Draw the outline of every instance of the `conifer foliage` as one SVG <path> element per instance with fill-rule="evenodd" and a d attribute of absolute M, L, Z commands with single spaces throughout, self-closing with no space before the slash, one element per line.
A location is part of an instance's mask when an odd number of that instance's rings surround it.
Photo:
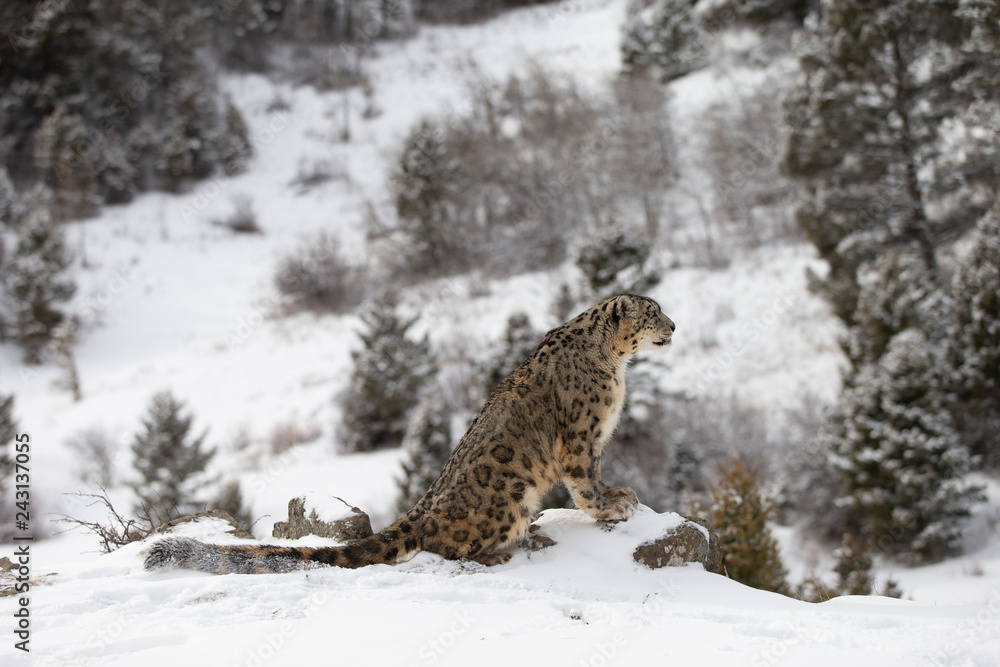
<path fill-rule="evenodd" d="M 863 534 L 877 550 L 910 562 L 934 562 L 956 552 L 961 531 L 960 519 L 969 516 L 971 506 L 982 499 L 982 490 L 962 481 L 970 466 L 967 450 L 962 447 L 949 410 L 946 381 L 941 372 L 940 347 L 931 346 L 922 330 L 910 328 L 892 338 L 884 355 L 875 363 L 866 365 L 852 378 L 826 436 L 833 465 L 842 478 L 847 495 L 841 501 L 857 511 Z"/>
<path fill-rule="evenodd" d="M 485 395 L 489 395 L 497 386 L 503 380 L 535 351 L 544 334 L 532 328 L 529 316 L 523 312 L 517 312 L 509 316 L 502 338 L 496 343 L 491 356 L 484 365 L 483 370 L 484 382 L 483 386 Z"/>
<path fill-rule="evenodd" d="M 992 468 L 1000 467 L 1000 375 L 1000 203 L 979 221 L 973 247 L 954 279 L 953 292 L 956 317 L 950 336 L 951 365 L 955 368 L 953 377 L 964 438 L 973 454 L 981 458 L 983 465 Z"/>
<path fill-rule="evenodd" d="M 10 449 L 17 431 L 17 426 L 13 414 L 14 395 L 0 397 L 0 497 L 6 498 L 6 483 L 11 471 L 12 459 Z"/>
<path fill-rule="evenodd" d="M 408 334 L 419 318 L 404 319 L 397 313 L 398 299 L 392 292 L 382 291 L 361 316 L 365 329 L 359 333 L 363 349 L 352 353 L 354 367 L 350 384 L 343 401 L 344 416 L 340 447 L 347 452 L 364 452 L 401 446 L 410 414 L 420 399 L 422 391 L 435 374 L 434 361 L 427 337 L 415 341 Z"/>
<path fill-rule="evenodd" d="M 41 364 L 43 350 L 64 318 L 59 306 L 71 298 L 76 289 L 75 283 L 61 275 L 70 264 L 62 230 L 54 221 L 46 208 L 37 208 L 27 215 L 20 229 L 15 250 L 5 263 L 2 277 L 7 308 L 10 318 L 8 334 L 23 347 L 25 363 Z"/>
<path fill-rule="evenodd" d="M 691 0 L 633 0 L 629 4 L 620 47 L 624 69 L 628 73 L 653 71 L 665 82 L 686 74 L 705 65 L 707 60 L 704 30 L 693 14 L 695 2 Z"/>
<path fill-rule="evenodd" d="M 851 325 L 858 293 L 857 269 L 890 246 L 903 247 L 919 255 L 927 271 L 937 272 L 936 246 L 939 240 L 970 226 L 996 196 L 997 179 L 989 158 L 1000 148 L 992 116 L 972 117 L 966 112 L 978 97 L 996 95 L 995 89 L 972 84 L 996 69 L 995 50 L 992 61 L 971 45 L 971 36 L 988 28 L 990 17 L 960 10 L 959 0 L 929 3 L 907 0 L 879 3 L 833 0 L 822 3 L 820 12 L 808 20 L 799 55 L 805 79 L 788 100 L 786 119 L 791 129 L 784 159 L 785 171 L 800 182 L 795 220 L 829 265 L 829 275 L 813 279 L 841 318 Z M 984 106 L 996 107 L 995 99 Z"/>
<path fill-rule="evenodd" d="M 451 417 L 444 402 L 434 399 L 427 399 L 416 408 L 403 441 L 403 447 L 407 454 L 407 458 L 402 464 L 402 476 L 396 480 L 399 493 L 396 506 L 398 514 L 402 515 L 415 505 L 426 492 L 440 473 L 452 451 Z"/>
<path fill-rule="evenodd" d="M 4 113 L 0 118 L 0 135 L 11 138 L 0 155 L 0 162 L 19 178 L 22 189 L 42 181 L 55 191 L 54 215 L 59 219 L 92 213 L 96 204 L 127 201 L 137 192 L 150 189 L 178 189 L 191 179 L 202 178 L 221 168 L 232 174 L 240 170 L 251 151 L 243 119 L 222 97 L 205 56 L 209 53 L 212 9 L 204 3 L 69 0 L 43 3 L 11 0 L 0 9 L 0 22 L 10 32 L 0 44 L 0 95 L 4 100 Z"/>
<path fill-rule="evenodd" d="M 142 428 L 134 437 L 131 447 L 134 457 L 134 466 L 139 475 L 139 480 L 131 484 L 141 503 L 139 511 L 147 510 L 164 521 L 174 517 L 199 511 L 206 500 L 199 491 L 205 481 L 203 473 L 216 452 L 204 446 L 206 432 L 194 438 L 192 432 L 193 416 L 184 413 L 184 405 L 169 392 L 161 392 L 153 396 L 146 416 L 142 421 Z"/>
<path fill-rule="evenodd" d="M 714 485 L 710 485 L 712 504 L 709 510 L 709 518 L 719 537 L 725 571 L 728 577 L 754 588 L 787 594 L 786 569 L 781 561 L 777 543 L 767 524 L 774 512 L 774 505 L 762 488 L 763 480 L 759 470 L 745 463 L 741 457 L 732 457 L 727 464 L 719 466 L 720 478 Z"/>

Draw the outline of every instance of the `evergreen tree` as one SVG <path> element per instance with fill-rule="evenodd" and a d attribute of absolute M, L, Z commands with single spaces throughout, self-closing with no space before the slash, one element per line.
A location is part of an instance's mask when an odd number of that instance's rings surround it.
<path fill-rule="evenodd" d="M 198 511 L 204 501 L 198 494 L 204 480 L 200 478 L 206 467 L 215 454 L 215 449 L 204 449 L 205 432 L 197 437 L 191 437 L 193 417 L 182 413 L 184 405 L 169 392 L 162 392 L 153 396 L 147 415 L 142 421 L 142 430 L 135 435 L 131 448 L 134 456 L 134 466 L 140 477 L 138 482 L 130 484 L 138 495 L 141 505 L 151 509 L 152 514 L 164 520 Z"/>
<path fill-rule="evenodd" d="M 843 347 L 854 369 L 877 362 L 887 350 L 889 342 L 895 335 L 909 328 L 919 328 L 936 345 L 943 343 L 948 336 L 954 316 L 953 302 L 932 275 L 927 272 L 922 260 L 914 254 L 891 249 L 878 257 L 871 265 L 866 265 L 858 269 L 858 296 L 853 325 L 849 328 Z"/>
<path fill-rule="evenodd" d="M 684 75 L 705 65 L 707 61 L 704 31 L 693 14 L 695 2 L 691 0 L 633 0 L 629 3 L 620 47 L 625 73 L 638 73 L 653 70 L 662 81 L 669 81 Z"/>
<path fill-rule="evenodd" d="M 190 180 L 205 177 L 224 164 L 232 171 L 238 171 L 240 161 L 229 159 L 250 150 L 245 130 L 227 107 L 206 61 L 211 33 L 211 9 L 200 3 L 72 0 L 47 4 L 13 0 L 3 3 L 0 25 L 23 26 L 0 43 L 0 61 L 13 65 L 0 69 L 0 95 L 4 100 L 4 113 L 0 115 L 0 135 L 7 137 L 0 160 L 25 186 L 44 180 L 56 191 L 55 215 L 59 218 L 90 213 L 96 204 L 126 201 L 138 191 L 155 188 L 177 189 Z"/>
<path fill-rule="evenodd" d="M 890 339 L 885 354 L 875 363 L 865 365 L 852 375 L 833 420 L 824 436 L 834 468 L 838 471 L 847 494 L 841 502 L 856 512 L 864 536 L 876 549 L 911 562 L 936 561 L 955 552 L 961 532 L 960 519 L 969 516 L 972 505 L 982 500 L 982 489 L 966 484 L 963 478 L 969 468 L 968 453 L 959 440 L 951 419 L 939 350 L 919 329 L 908 329 Z"/>
<path fill-rule="evenodd" d="M 534 352 L 543 337 L 543 333 L 537 331 L 532 327 L 529 316 L 523 312 L 517 312 L 508 317 L 506 328 L 502 337 L 494 346 L 494 350 L 482 369 L 484 380 L 483 387 L 487 396 L 514 370 Z"/>
<path fill-rule="evenodd" d="M 584 276 L 584 290 L 598 300 L 622 293 L 645 293 L 661 281 L 659 274 L 646 266 L 651 254 L 651 245 L 639 237 L 620 231 L 611 231 L 586 241 L 578 250 L 575 263 Z"/>
<path fill-rule="evenodd" d="M 227 513 L 241 529 L 249 531 L 253 521 L 250 511 L 245 505 L 239 481 L 233 480 L 224 485 L 219 493 L 208 505 L 210 509 L 219 509 Z"/>
<path fill-rule="evenodd" d="M 736 11 L 740 17 L 754 24 L 764 24 L 783 17 L 791 17 L 801 22 L 813 7 L 819 4 L 818 0 L 739 0 L 736 4 Z"/>
<path fill-rule="evenodd" d="M 52 113 L 44 119 L 34 135 L 34 162 L 40 179 L 53 186 L 55 194 L 54 208 L 57 220 L 92 214 L 98 201 L 97 193 L 96 150 L 89 150 L 87 128 L 83 119 L 77 114 L 70 112 L 65 103 L 59 102 Z"/>
<path fill-rule="evenodd" d="M 405 140 L 396 171 L 391 178 L 391 185 L 403 233 L 408 237 L 408 267 L 417 273 L 432 274 L 467 268 L 454 265 L 466 256 L 454 246 L 460 237 L 449 202 L 451 189 L 458 168 L 453 159 L 448 156 L 443 137 L 443 132 L 435 123 L 425 120 L 413 129 Z"/>
<path fill-rule="evenodd" d="M 341 449 L 350 452 L 363 452 L 401 446 L 410 413 L 419 401 L 421 392 L 434 374 L 434 361 L 427 338 L 412 340 L 407 334 L 419 318 L 403 319 L 396 312 L 398 300 L 392 292 L 382 291 L 360 317 L 366 329 L 360 333 L 363 349 L 352 353 L 354 364 L 350 385 L 343 401 L 344 415 Z"/>
<path fill-rule="evenodd" d="M 728 468 L 720 464 L 720 479 L 710 487 L 712 505 L 709 510 L 709 518 L 719 537 L 725 571 L 728 577 L 754 588 L 782 593 L 787 593 L 786 571 L 781 561 L 777 543 L 767 524 L 773 513 L 774 505 L 762 489 L 762 478 L 755 468 L 747 466 L 739 456 L 729 460 Z"/>
<path fill-rule="evenodd" d="M 15 251 L 5 265 L 3 280 L 10 319 L 10 336 L 23 347 L 25 363 L 41 364 L 43 350 L 64 317 L 58 309 L 59 304 L 69 300 L 77 288 L 73 282 L 60 276 L 70 263 L 61 228 L 54 223 L 47 209 L 39 208 L 29 213 L 21 227 Z"/>
<path fill-rule="evenodd" d="M 872 554 L 862 540 L 850 533 L 846 533 L 834 554 L 836 560 L 834 570 L 837 577 L 837 595 L 870 595 L 874 588 L 874 577 L 872 572 L 873 562 Z"/>
<path fill-rule="evenodd" d="M 948 136 L 971 103 L 975 86 L 957 91 L 952 84 L 995 66 L 996 61 L 962 49 L 980 19 L 959 13 L 959 0 L 929 3 L 916 0 L 870 3 L 853 0 L 824 1 L 821 12 L 807 22 L 800 55 L 804 83 L 788 99 L 786 118 L 791 130 L 784 159 L 784 169 L 800 183 L 795 219 L 830 267 L 826 278 L 811 277 L 847 325 L 853 324 L 858 292 L 857 269 L 891 246 L 906 246 L 918 253 L 928 273 L 937 274 L 936 243 L 981 214 L 983 203 L 961 195 L 976 192 L 996 193 L 996 178 L 988 170 L 969 170 L 959 182 L 953 178 L 954 170 L 941 168 L 944 159 L 957 151 L 949 148 Z M 986 141 L 995 149 L 1000 143 L 997 134 L 988 132 Z M 970 126 L 968 133 L 979 136 L 978 129 Z"/>
<path fill-rule="evenodd" d="M 974 245 L 967 258 L 960 266 L 952 284 L 956 316 L 949 338 L 950 360 L 957 399 L 956 406 L 963 436 L 972 453 L 981 458 L 984 465 L 991 467 L 1000 466 L 1000 378 L 1000 203 L 978 222 Z"/>
<path fill-rule="evenodd" d="M 0 498 L 7 499 L 6 493 L 8 488 L 7 483 L 13 471 L 12 464 L 11 445 L 17 433 L 17 426 L 13 414 L 14 395 L 0 396 Z"/>
<path fill-rule="evenodd" d="M 4 166 L 0 165 L 0 229 L 4 226 L 17 227 L 25 213 L 24 206 L 19 195 L 10 178 L 8 171 Z M 0 267 L 3 262 L 2 241 L 0 241 Z"/>
<path fill-rule="evenodd" d="M 408 457 L 402 462 L 402 476 L 396 480 L 399 493 L 396 508 L 399 515 L 404 514 L 420 500 L 440 473 L 452 451 L 452 439 L 449 414 L 446 405 L 441 401 L 431 399 L 422 402 L 415 410 L 403 440 L 403 447 Z"/>

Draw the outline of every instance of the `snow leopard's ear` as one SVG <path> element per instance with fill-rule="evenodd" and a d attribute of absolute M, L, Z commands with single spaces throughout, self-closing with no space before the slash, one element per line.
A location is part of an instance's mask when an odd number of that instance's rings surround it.
<path fill-rule="evenodd" d="M 614 308 L 614 315 L 617 320 L 628 319 L 637 319 L 640 314 L 640 305 L 638 299 L 629 294 L 624 294 L 616 297 Z"/>

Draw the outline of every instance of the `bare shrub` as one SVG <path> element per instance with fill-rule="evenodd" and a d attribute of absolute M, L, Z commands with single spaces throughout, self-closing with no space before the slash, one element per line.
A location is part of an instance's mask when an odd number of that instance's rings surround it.
<path fill-rule="evenodd" d="M 362 81 L 360 59 L 354 54 L 340 45 L 299 43 L 294 45 L 285 45 L 275 49 L 275 71 L 280 78 L 297 86 L 312 86 L 321 91 L 341 90 L 356 85 Z"/>
<path fill-rule="evenodd" d="M 330 181 L 345 179 L 347 175 L 342 163 L 335 163 L 331 160 L 321 159 L 308 162 L 304 159 L 299 161 L 298 170 L 290 184 L 299 195 L 303 194 Z"/>
<path fill-rule="evenodd" d="M 69 438 L 66 443 L 68 447 L 76 452 L 82 464 L 78 473 L 81 481 L 97 485 L 104 488 L 113 486 L 115 479 L 115 463 L 117 452 L 117 448 L 113 440 L 103 428 L 97 427 L 92 427 L 80 431 Z"/>
<path fill-rule="evenodd" d="M 628 401 L 618 429 L 607 450 L 604 467 L 608 483 L 628 485 L 635 489 L 642 502 L 660 511 L 688 508 L 706 504 L 707 499 L 706 475 L 714 473 L 716 465 L 735 455 L 757 462 L 763 474 L 771 481 L 780 518 L 785 521 L 798 520 L 816 510 L 834 514 L 829 504 L 822 510 L 802 497 L 812 488 L 828 503 L 833 499 L 819 492 L 833 477 L 820 478 L 819 470 L 825 458 L 810 449 L 821 422 L 822 407 L 812 399 L 806 398 L 800 406 L 779 414 L 749 404 L 735 396 L 719 397 L 699 397 L 668 393 L 656 385 L 655 374 L 643 367 L 647 362 L 641 362 L 630 370 Z M 797 512 L 788 507 L 790 503 L 802 503 Z"/>
<path fill-rule="evenodd" d="M 295 445 L 311 442 L 317 439 L 320 434 L 320 428 L 314 424 L 304 427 L 293 421 L 276 424 L 269 435 L 269 445 L 272 454 L 277 455 L 285 452 Z"/>
<path fill-rule="evenodd" d="M 253 199 L 249 196 L 242 193 L 233 197 L 233 210 L 226 218 L 214 221 L 214 224 L 225 227 L 231 231 L 237 233 L 258 234 L 262 233 L 257 220 L 256 213 L 253 206 Z"/>
<path fill-rule="evenodd" d="M 700 125 L 704 128 L 704 149 L 701 153 L 701 165 L 714 183 L 716 196 L 714 210 L 716 221 L 734 234 L 745 244 L 756 246 L 762 243 L 795 235 L 795 228 L 787 210 L 791 193 L 790 182 L 780 172 L 782 131 L 781 82 L 772 78 L 753 86 L 734 85 L 732 94 L 723 102 L 714 104 L 703 114 Z"/>
<path fill-rule="evenodd" d="M 58 520 L 82 527 L 98 536 L 101 544 L 102 553 L 109 553 L 124 545 L 145 539 L 166 522 L 167 518 L 160 516 L 155 509 L 147 505 L 142 505 L 137 518 L 126 518 L 113 505 L 103 487 L 99 494 L 79 493 L 73 495 L 86 500 L 85 507 L 104 506 L 108 515 L 105 521 L 89 521 L 78 519 L 64 515 Z M 173 510 L 169 509 L 168 514 Z"/>
<path fill-rule="evenodd" d="M 405 140 L 391 183 L 402 238 L 394 251 L 411 274 L 420 277 L 447 275 L 476 268 L 494 276 L 553 267 L 566 259 L 570 238 L 608 228 L 644 226 L 651 239 L 657 235 L 663 218 L 664 192 L 674 178 L 672 142 L 664 94 L 647 88 L 654 84 L 633 81 L 608 102 L 585 91 L 572 77 L 535 68 L 523 76 L 513 75 L 501 83 L 481 76 L 470 83 L 470 102 L 466 111 L 420 122 Z"/>
<path fill-rule="evenodd" d="M 339 241 L 334 237 L 324 233 L 315 238 L 304 242 L 300 248 L 280 261 L 275 277 L 275 284 L 278 291 L 288 299 L 288 306 L 291 311 L 309 310 L 323 312 L 340 313 L 347 312 L 362 302 L 366 293 L 366 272 L 363 267 L 348 263 L 341 254 Z"/>

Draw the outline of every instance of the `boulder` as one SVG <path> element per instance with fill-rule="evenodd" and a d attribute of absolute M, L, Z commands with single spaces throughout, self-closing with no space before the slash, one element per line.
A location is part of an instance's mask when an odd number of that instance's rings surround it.
<path fill-rule="evenodd" d="M 683 523 L 669 530 L 660 537 L 639 545 L 633 553 L 633 560 L 652 569 L 684 565 L 691 562 L 701 563 L 708 572 L 718 573 L 721 569 L 722 555 L 717 536 L 707 523 L 696 519 L 686 518 Z"/>
<path fill-rule="evenodd" d="M 357 507 L 352 506 L 339 497 L 311 493 L 304 496 L 291 499 L 288 504 L 288 521 L 275 523 L 272 534 L 275 538 L 296 539 L 309 535 L 331 538 L 341 542 L 348 542 L 373 535 L 369 516 Z"/>

